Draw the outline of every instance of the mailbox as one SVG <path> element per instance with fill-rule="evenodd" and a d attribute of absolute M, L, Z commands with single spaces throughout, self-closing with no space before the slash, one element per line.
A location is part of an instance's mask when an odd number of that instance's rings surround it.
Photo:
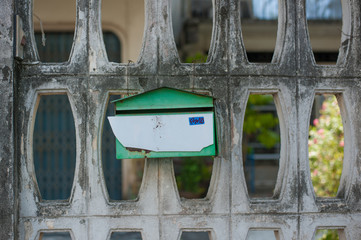
<path fill-rule="evenodd" d="M 175 89 L 165 87 L 113 101 L 115 104 L 116 115 L 112 117 L 108 117 L 111 127 L 116 138 L 116 159 L 145 158 L 179 157 L 200 156 L 215 156 L 217 152 L 216 124 L 214 110 L 214 98 L 207 96 Z"/>

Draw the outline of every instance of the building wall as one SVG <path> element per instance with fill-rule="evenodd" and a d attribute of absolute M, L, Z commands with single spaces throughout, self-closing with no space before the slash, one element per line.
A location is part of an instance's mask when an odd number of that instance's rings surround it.
<path fill-rule="evenodd" d="M 140 0 L 103 0 L 100 10 L 102 27 L 103 31 L 110 31 L 116 34 L 122 43 L 123 45 L 122 54 L 121 58 L 126 62 L 131 59 L 134 63 L 138 58 L 142 44 L 144 29 L 144 1 Z M 74 31 L 75 27 L 76 13 L 76 1 L 73 0 L 59 1 L 36 0 L 34 3 L 34 13 L 39 17 L 42 22 L 45 33 L 48 31 Z M 34 20 L 34 29 L 37 31 L 41 31 L 40 26 L 39 19 L 35 17 Z"/>
<path fill-rule="evenodd" d="M 111 31 L 116 34 L 123 44 L 123 51 L 122 56 L 123 62 L 134 61 L 138 59 L 142 44 L 144 29 L 144 1 L 140 0 L 133 1 L 129 0 L 118 1 L 116 0 L 102 0 L 101 19 L 103 31 Z M 75 9 L 76 2 L 72 0 L 60 1 L 35 0 L 34 5 L 34 12 L 41 20 L 43 24 L 45 33 L 48 31 L 73 31 L 75 27 L 76 12 Z M 247 51 L 256 52 L 273 52 L 276 42 L 278 25 L 276 20 L 267 20 L 259 21 L 252 19 L 242 19 L 242 30 Z M 340 29 L 342 28 L 340 21 L 314 21 L 309 23 L 309 32 L 312 37 L 312 46 L 314 51 L 321 52 L 327 51 L 336 52 L 340 45 L 341 33 Z M 182 46 L 181 51 L 192 52 L 205 52 L 209 49 L 213 24 L 212 19 L 201 21 L 198 26 L 198 42 L 189 46 Z M 176 40 L 179 38 L 185 20 L 191 16 L 191 9 L 188 14 L 185 9 L 190 2 L 175 0 L 171 2 L 171 15 L 174 22 L 172 25 Z M 36 31 L 40 31 L 39 19 L 34 17 L 34 27 Z M 197 2 L 192 3 L 197 5 Z"/>

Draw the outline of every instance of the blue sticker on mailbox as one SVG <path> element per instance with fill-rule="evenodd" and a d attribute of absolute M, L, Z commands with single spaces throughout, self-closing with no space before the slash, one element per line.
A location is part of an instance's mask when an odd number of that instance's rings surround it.
<path fill-rule="evenodd" d="M 205 123 L 204 118 L 205 117 L 190 117 L 189 120 L 189 124 L 192 125 L 198 125 L 203 124 Z"/>

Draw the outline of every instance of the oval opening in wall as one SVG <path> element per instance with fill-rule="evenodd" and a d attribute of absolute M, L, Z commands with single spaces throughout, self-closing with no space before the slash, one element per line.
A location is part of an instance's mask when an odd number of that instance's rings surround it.
<path fill-rule="evenodd" d="M 122 47 L 120 39 L 114 33 L 109 31 L 105 31 L 104 33 L 103 31 L 103 38 L 106 50 L 107 55 L 110 62 L 115 62 L 119 63 L 122 62 L 122 57 L 121 59 L 122 53 Z"/>
<path fill-rule="evenodd" d="M 110 200 L 132 200 L 137 198 L 143 177 L 145 161 L 144 159 L 116 159 L 116 140 L 108 120 L 107 117 L 115 115 L 115 107 L 113 101 L 121 98 L 125 96 L 119 95 L 109 95 L 103 126 L 101 154 L 102 154 L 102 165 L 103 173 L 108 194 Z"/>
<path fill-rule="evenodd" d="M 142 240 L 142 237 L 141 232 L 135 231 L 116 231 L 112 232 L 109 238 L 109 240 Z"/>
<path fill-rule="evenodd" d="M 241 0 L 240 3 L 242 36 L 244 45 L 246 50 L 247 58 L 249 62 L 262 63 L 268 63 L 272 62 L 277 39 L 279 7 L 278 4 L 279 0 L 267 0 L 253 1 Z"/>
<path fill-rule="evenodd" d="M 205 198 L 208 192 L 209 187 L 211 178 L 214 159 L 213 157 L 183 157 L 181 158 L 173 158 L 173 164 L 176 182 L 177 184 L 179 196 L 182 198 L 191 199 L 196 199 Z"/>
<path fill-rule="evenodd" d="M 306 0 L 306 14 L 308 26 L 308 31 L 311 45 L 316 63 L 322 65 L 335 65 L 337 62 L 339 54 L 339 50 L 341 45 L 342 23 L 342 7 L 341 0 L 328 0 L 324 1 Z"/>
<path fill-rule="evenodd" d="M 213 7 L 212 0 L 191 0 L 187 1 L 181 0 L 172 0 L 171 9 L 173 33 L 178 52 L 181 62 L 188 63 L 205 63 L 207 60 L 211 43 L 213 27 Z"/>
<path fill-rule="evenodd" d="M 247 105 L 244 119 L 242 145 L 243 157 L 243 163 L 248 192 L 250 198 L 254 198 L 275 197 L 274 192 L 277 180 L 279 170 L 280 148 L 280 128 L 278 114 L 273 95 L 269 94 L 250 94 Z"/>
<path fill-rule="evenodd" d="M 36 177 L 42 200 L 64 200 L 69 199 L 73 183 L 76 161 L 76 140 L 74 119 L 71 107 L 68 98 L 66 94 L 56 95 L 46 95 L 42 94 L 37 97 L 38 105 L 36 109 L 36 114 L 33 135 L 33 158 Z"/>
<path fill-rule="evenodd" d="M 50 232 L 51 231 L 47 232 L 41 232 L 38 239 L 41 240 L 72 240 L 72 238 L 70 232 L 65 231 L 63 232 L 59 231 L 55 232 Z"/>
<path fill-rule="evenodd" d="M 124 63 L 128 63 L 128 61 L 136 62 L 137 61 L 141 51 L 143 38 L 145 17 L 145 0 L 124 0 L 120 1 L 116 0 L 101 0 L 101 21 L 105 48 L 109 62 Z"/>
<path fill-rule="evenodd" d="M 33 0 L 33 21 L 35 41 L 40 61 L 45 62 L 64 62 L 68 61 L 72 49 L 74 34 L 76 15 L 76 1 L 74 0 L 57 1 L 37 0 Z"/>
<path fill-rule="evenodd" d="M 337 228 L 331 227 L 327 228 L 321 227 L 322 228 L 317 228 L 314 235 L 313 240 L 346 240 L 346 237 L 345 232 L 343 228 Z"/>
<path fill-rule="evenodd" d="M 248 232 L 246 240 L 259 240 L 263 239 L 272 240 L 281 240 L 281 233 L 279 229 L 250 229 Z"/>
<path fill-rule="evenodd" d="M 336 197 L 340 183 L 343 166 L 344 148 L 344 130 L 340 110 L 336 96 L 332 94 L 316 94 L 314 101 L 311 116 L 308 145 L 309 155 L 309 160 L 312 184 L 317 197 Z"/>
<path fill-rule="evenodd" d="M 189 230 L 185 231 L 182 231 L 180 238 L 180 240 L 196 240 L 194 239 L 201 240 L 208 240 L 212 239 L 211 232 L 212 231 L 194 231 Z"/>

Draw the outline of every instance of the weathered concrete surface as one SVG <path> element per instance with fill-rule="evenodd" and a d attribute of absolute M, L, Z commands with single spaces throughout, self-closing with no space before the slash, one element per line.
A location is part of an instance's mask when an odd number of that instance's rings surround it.
<path fill-rule="evenodd" d="M 72 55 L 68 63 L 50 64 L 38 62 L 31 36 L 32 32 L 29 14 L 30 1 L 18 1 L 17 10 L 24 20 L 24 27 L 29 41 L 25 47 L 25 60 L 18 65 L 15 94 L 13 90 L 12 25 L 12 4 L 10 0 L 5 0 L 1 7 L 0 64 L 1 93 L 0 118 L 0 194 L 1 226 L 0 239 L 12 239 L 18 231 L 20 239 L 35 239 L 40 231 L 66 229 L 77 239 L 105 239 L 112 230 L 126 230 L 141 231 L 145 239 L 173 240 L 178 238 L 182 230 L 210 230 L 215 240 L 245 239 L 250 228 L 279 230 L 282 240 L 311 240 L 316 227 L 344 228 L 347 240 L 360 240 L 361 218 L 361 118 L 360 23 L 361 2 L 357 0 L 345 1 L 343 48 L 337 65 L 330 67 L 315 65 L 308 38 L 304 10 L 304 1 L 281 1 L 278 38 L 273 62 L 269 64 L 254 64 L 247 61 L 240 28 L 240 0 L 216 0 L 213 37 L 208 64 L 180 64 L 171 32 L 169 1 L 146 0 L 145 32 L 143 48 L 138 62 L 129 65 L 109 63 L 101 40 L 99 0 L 78 0 L 76 34 Z M 215 158 L 211 183 L 207 198 L 199 200 L 182 200 L 178 194 L 171 159 L 147 160 L 142 184 L 137 201 L 111 202 L 107 194 L 100 158 L 101 135 L 108 95 L 112 93 L 125 94 L 129 91 L 143 92 L 163 86 L 198 91 L 206 91 L 216 98 L 219 146 L 219 155 Z M 31 128 L 35 113 L 36 100 L 39 94 L 66 93 L 73 111 L 76 129 L 77 159 L 71 198 L 65 202 L 43 202 L 37 190 L 33 165 Z M 248 197 L 244 176 L 242 160 L 242 124 L 249 93 L 266 93 L 274 95 L 280 119 L 282 149 L 279 174 L 273 199 L 254 200 Z M 319 200 L 315 197 L 309 174 L 307 142 L 309 117 L 315 92 L 339 94 L 342 103 L 340 107 L 345 126 L 345 162 L 339 198 Z M 16 118 L 16 145 L 12 135 L 14 115 Z M 19 182 L 15 196 L 13 195 L 14 175 Z M 19 197 L 19 207 L 13 203 L 15 197 Z M 14 219 L 18 220 L 19 226 L 14 230 Z M 15 115 L 11 108 L 16 98 Z M 18 171 L 14 174 L 13 167 L 15 161 Z M 16 161 L 12 157 L 16 149 Z"/>
<path fill-rule="evenodd" d="M 15 235 L 14 229 L 14 225 L 16 213 L 14 202 L 14 158 L 13 117 L 13 44 L 13 0 L 5 0 L 1 2 L 0 13 L 0 97 L 0 167 L 0 239 L 13 239 Z"/>

